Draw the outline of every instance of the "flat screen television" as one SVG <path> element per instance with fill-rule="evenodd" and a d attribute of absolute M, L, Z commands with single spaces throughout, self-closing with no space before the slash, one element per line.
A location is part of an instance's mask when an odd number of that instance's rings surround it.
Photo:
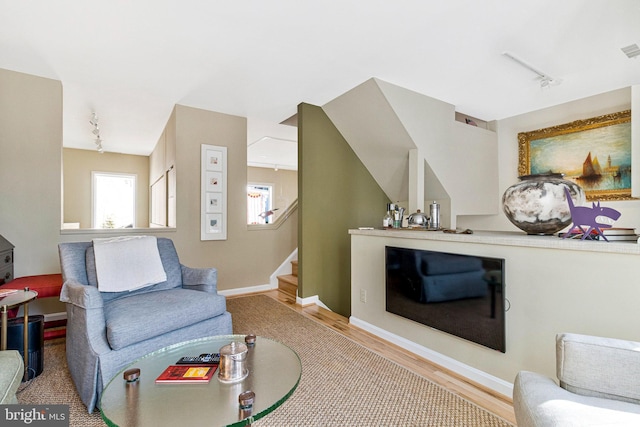
<path fill-rule="evenodd" d="M 385 250 L 386 266 L 386 311 L 501 352 L 506 352 L 505 327 L 505 259 L 387 246 Z"/>

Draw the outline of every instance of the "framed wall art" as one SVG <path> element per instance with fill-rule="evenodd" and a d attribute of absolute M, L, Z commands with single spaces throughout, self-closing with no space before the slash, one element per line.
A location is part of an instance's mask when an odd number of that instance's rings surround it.
<path fill-rule="evenodd" d="M 225 147 L 202 144 L 201 151 L 201 240 L 227 240 L 227 148 Z"/>
<path fill-rule="evenodd" d="M 565 179 L 571 180 L 582 187 L 588 200 L 627 200 L 631 198 L 631 110 L 576 121 L 561 125 L 518 134 L 519 152 L 518 174 L 525 175 L 547 173 L 563 173 Z"/>

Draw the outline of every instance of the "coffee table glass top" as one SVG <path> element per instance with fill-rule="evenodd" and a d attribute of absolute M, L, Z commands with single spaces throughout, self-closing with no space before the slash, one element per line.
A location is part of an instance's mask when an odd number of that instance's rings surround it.
<path fill-rule="evenodd" d="M 197 356 L 204 353 L 218 353 L 221 347 L 235 341 L 244 343 L 244 335 L 227 335 L 204 338 L 177 344 L 146 355 L 128 366 L 111 380 L 103 391 L 100 403 L 102 418 L 109 426 L 150 426 L 154 427 L 202 425 L 213 426 L 242 426 L 263 417 L 277 408 L 293 393 L 299 382 L 301 374 L 301 363 L 297 354 L 283 343 L 257 336 L 255 345 L 249 348 L 246 359 L 249 375 L 243 380 L 233 383 L 224 383 L 218 380 L 218 369 L 209 383 L 200 384 L 156 384 L 155 379 L 168 367 L 184 356 Z M 239 395 L 248 390 L 254 391 L 255 397 L 251 412 L 241 410 L 238 400 Z M 123 378 L 123 372 L 132 368 L 140 368 L 140 379 L 134 383 L 127 383 Z"/>

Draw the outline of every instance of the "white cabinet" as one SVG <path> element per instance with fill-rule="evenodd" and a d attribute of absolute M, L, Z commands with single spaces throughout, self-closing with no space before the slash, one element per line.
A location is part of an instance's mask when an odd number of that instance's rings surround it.
<path fill-rule="evenodd" d="M 150 227 L 176 227 L 176 172 L 175 163 L 176 153 L 175 116 L 172 114 L 150 157 L 150 189 L 149 193 L 150 201 Z"/>

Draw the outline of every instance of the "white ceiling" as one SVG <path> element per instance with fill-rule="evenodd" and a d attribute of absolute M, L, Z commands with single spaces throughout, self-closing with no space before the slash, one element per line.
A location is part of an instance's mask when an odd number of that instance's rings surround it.
<path fill-rule="evenodd" d="M 640 42 L 640 0 L 335 0 L 313 1 L 287 0 L 132 0 L 0 0 L 0 67 L 63 81 L 64 146 L 94 149 L 89 121 L 91 111 L 98 112 L 104 150 L 148 155 L 155 144 L 175 103 L 249 118 L 248 145 L 267 137 L 268 142 L 297 139 L 295 128 L 277 124 L 293 115 L 301 101 L 321 106 L 373 76 L 455 105 L 459 111 L 483 120 L 499 119 L 584 97 L 640 83 L 640 59 L 628 59 L 620 48 Z M 536 74 L 503 56 L 507 50 L 563 83 L 542 91 Z"/>

